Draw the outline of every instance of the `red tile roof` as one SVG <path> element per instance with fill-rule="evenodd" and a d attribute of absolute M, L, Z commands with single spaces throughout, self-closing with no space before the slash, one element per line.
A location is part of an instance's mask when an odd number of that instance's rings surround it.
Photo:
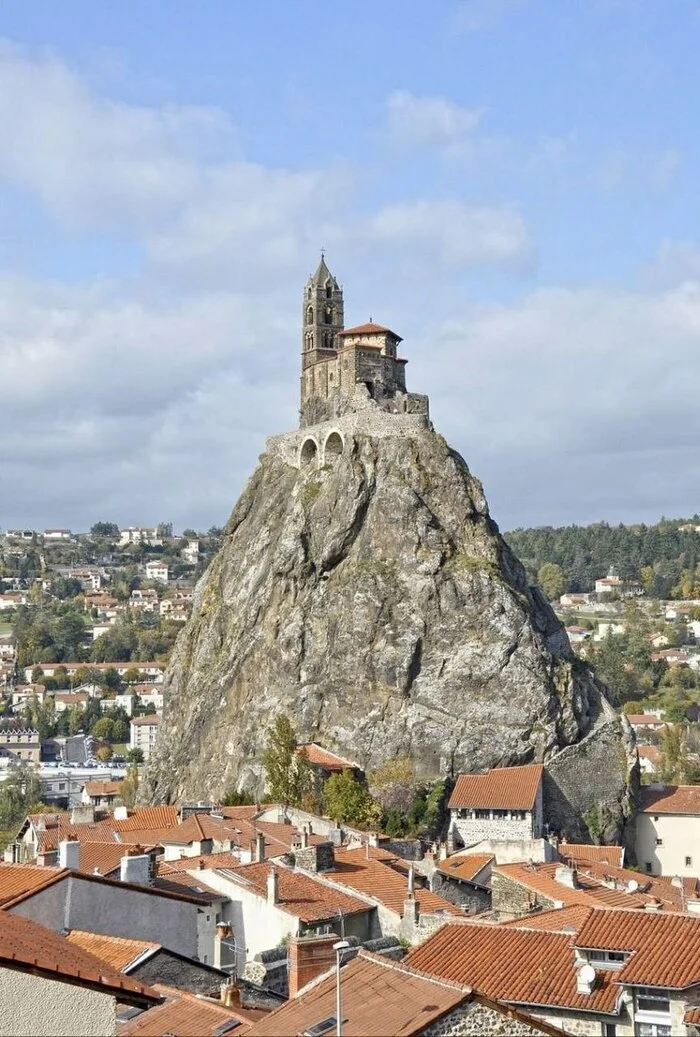
<path fill-rule="evenodd" d="M 439 862 L 438 871 L 447 876 L 467 881 L 473 880 L 486 868 L 496 860 L 492 854 L 459 854 Z"/>
<path fill-rule="evenodd" d="M 176 1037 L 214 1037 L 228 1023 L 239 1022 L 231 1031 L 237 1037 L 245 1037 L 250 1031 L 250 1024 L 260 1013 L 241 1008 L 231 1009 L 211 1001 L 206 1001 L 189 992 L 157 984 L 153 988 L 165 999 L 163 1003 L 125 1022 L 117 1024 L 117 1037 L 161 1037 L 166 1034 Z"/>
<path fill-rule="evenodd" d="M 131 719 L 131 726 L 157 726 L 160 722 L 160 717 L 157 713 L 152 715 L 135 717 Z"/>
<path fill-rule="evenodd" d="M 449 801 L 449 809 L 470 808 L 483 808 L 532 810 L 535 806 L 538 790 L 542 781 L 543 765 L 539 764 L 526 765 L 493 769 L 484 774 L 460 774 Z"/>
<path fill-rule="evenodd" d="M 15 915 L 5 914 L 0 925 L 0 966 L 41 975 L 45 978 L 69 983 L 112 994 L 121 1002 L 147 1007 L 157 1002 L 158 994 L 148 986 L 122 975 L 108 964 L 77 946 L 73 946 L 61 936 L 31 920 Z"/>
<path fill-rule="evenodd" d="M 584 864 L 577 869 L 577 887 L 573 888 L 555 878 L 555 873 L 562 864 L 554 862 L 544 864 L 526 865 L 521 863 L 497 866 L 492 869 L 492 890 L 496 887 L 500 875 L 542 896 L 551 902 L 566 906 L 577 905 L 642 908 L 652 900 L 666 900 L 668 907 L 673 907 L 679 901 L 665 885 L 659 889 L 654 886 L 652 877 L 607 865 L 601 865 L 590 862 Z"/>
<path fill-rule="evenodd" d="M 672 988 L 684 988 L 700 982 L 700 918 L 680 914 L 627 911 L 601 911 L 595 910 L 579 932 L 575 941 L 576 947 L 630 952 L 629 958 L 617 977 L 621 983 Z"/>
<path fill-rule="evenodd" d="M 130 965 L 148 951 L 154 951 L 159 949 L 161 944 L 153 942 L 128 939 L 79 930 L 72 930 L 67 934 L 66 939 L 71 945 L 88 952 L 121 972 L 127 971 Z"/>
<path fill-rule="evenodd" d="M 86 782 L 84 787 L 88 796 L 94 797 L 119 795 L 123 783 L 123 779 L 112 781 L 107 780 L 99 781 L 90 781 Z"/>
<path fill-rule="evenodd" d="M 618 868 L 622 868 L 624 864 L 624 847 L 613 845 L 601 845 L 579 844 L 561 842 L 558 848 L 559 853 L 562 858 L 571 858 L 578 862 L 589 862 L 613 865 Z"/>
<path fill-rule="evenodd" d="M 339 771 L 356 768 L 357 764 L 315 743 L 304 743 L 297 746 L 297 752 L 305 752 L 309 761 L 313 766 L 317 766 L 329 771 Z"/>
<path fill-rule="evenodd" d="M 389 334 L 399 341 L 401 341 L 400 337 L 390 329 L 372 322 L 367 323 L 357 326 L 351 328 L 345 329 L 338 333 L 338 337 L 366 335 L 381 334 L 385 333 Z"/>
<path fill-rule="evenodd" d="M 326 876 L 335 883 L 342 885 L 368 897 L 397 914 L 402 915 L 404 902 L 408 895 L 407 882 L 408 869 L 400 859 L 384 850 L 364 847 L 351 850 L 335 849 L 335 869 Z M 438 895 L 415 884 L 415 898 L 422 913 L 427 914 L 443 913 L 462 917 L 463 912 L 457 907 Z"/>
<path fill-rule="evenodd" d="M 700 786 L 680 786 L 668 785 L 661 789 L 645 786 L 640 791 L 640 809 L 641 813 L 658 814 L 678 814 L 687 815 L 700 814 Z"/>
<path fill-rule="evenodd" d="M 577 933 L 588 918 L 593 908 L 582 904 L 556 909 L 533 912 L 521 918 L 517 918 L 506 922 L 502 922 L 500 926 L 572 934 Z"/>
<path fill-rule="evenodd" d="M 458 925 L 447 925 L 439 930 L 424 943 L 410 951 L 406 959 L 407 964 L 425 972 L 474 987 L 494 999 L 522 1005 L 563 1007 L 591 1012 L 610 1013 L 615 1011 L 619 990 L 615 982 L 615 972 L 598 972 L 595 986 L 590 994 L 578 994 L 571 935 L 541 931 L 465 923 Z"/>
<path fill-rule="evenodd" d="M 665 726 L 665 722 L 653 714 L 627 714 L 627 719 L 631 725 L 648 726 Z"/>
<path fill-rule="evenodd" d="M 242 863 L 238 855 L 226 852 L 208 854 L 192 857 L 182 857 L 176 860 L 158 862 L 158 874 L 167 877 L 180 873 L 194 871 L 200 869 L 234 869 L 240 867 Z"/>

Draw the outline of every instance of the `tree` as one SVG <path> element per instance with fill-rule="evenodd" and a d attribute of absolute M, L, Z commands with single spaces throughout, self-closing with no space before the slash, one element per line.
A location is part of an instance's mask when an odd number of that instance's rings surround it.
<path fill-rule="evenodd" d="M 380 815 L 380 808 L 374 801 L 366 787 L 360 783 L 349 769 L 331 776 L 325 783 L 323 792 L 325 812 L 339 824 L 348 823 L 371 827 L 378 823 Z"/>
<path fill-rule="evenodd" d="M 415 793 L 415 784 L 413 770 L 413 762 L 409 756 L 400 756 L 389 760 L 369 775 L 369 789 L 372 796 L 379 804 L 384 812 L 397 811 L 406 815 L 412 807 Z"/>
<path fill-rule="evenodd" d="M 90 732 L 93 737 L 100 740 L 108 740 L 110 741 L 114 739 L 114 721 L 108 717 L 102 717 L 92 724 Z"/>
<path fill-rule="evenodd" d="M 144 755 L 143 750 L 139 747 L 135 747 L 128 750 L 126 754 L 126 759 L 129 764 L 136 767 L 144 762 Z"/>
<path fill-rule="evenodd" d="M 119 528 L 117 524 L 109 522 L 95 522 L 90 529 L 90 533 L 94 536 L 110 537 L 119 535 Z"/>
<path fill-rule="evenodd" d="M 558 598 L 566 591 L 567 585 L 566 575 L 560 565 L 548 562 L 541 566 L 537 573 L 538 582 L 549 601 Z"/>
<path fill-rule="evenodd" d="M 299 806 L 304 793 L 312 785 L 312 773 L 306 752 L 298 751 L 296 734 L 289 718 L 283 714 L 279 714 L 276 718 L 267 738 L 267 744 L 263 756 L 268 791 L 272 799 L 281 803 L 283 807 L 292 806 Z"/>
<path fill-rule="evenodd" d="M 112 758 L 113 752 L 113 748 L 109 745 L 103 745 L 96 751 L 95 755 L 97 759 L 103 762 L 107 761 Z"/>
<path fill-rule="evenodd" d="M 0 830 L 8 831 L 20 823 L 29 811 L 30 807 L 41 800 L 41 783 L 37 768 L 27 762 L 10 763 L 5 780 L 0 785 Z"/>
<path fill-rule="evenodd" d="M 122 805 L 130 809 L 135 806 L 139 785 L 139 779 L 138 768 L 135 763 L 128 767 L 127 773 L 120 787 L 119 796 Z"/>

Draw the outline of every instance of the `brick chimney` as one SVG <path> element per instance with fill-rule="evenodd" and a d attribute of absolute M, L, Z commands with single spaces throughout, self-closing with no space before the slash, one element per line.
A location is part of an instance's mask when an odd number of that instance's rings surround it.
<path fill-rule="evenodd" d="M 332 945 L 340 939 L 336 934 L 328 934 L 319 936 L 295 937 L 288 939 L 288 961 L 289 999 L 294 998 L 302 988 L 318 976 L 330 969 L 336 960 Z"/>

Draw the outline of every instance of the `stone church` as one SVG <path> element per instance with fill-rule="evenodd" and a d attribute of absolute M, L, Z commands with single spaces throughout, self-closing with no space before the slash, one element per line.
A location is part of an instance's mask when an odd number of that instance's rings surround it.
<path fill-rule="evenodd" d="M 407 393 L 405 377 L 406 360 L 397 355 L 401 337 L 390 329 L 372 322 L 346 329 L 344 325 L 344 308 L 343 291 L 329 269 L 323 254 L 316 270 L 308 280 L 303 291 L 301 401 L 300 424 L 302 428 L 330 420 L 373 404 L 384 412 L 427 414 L 428 397 Z"/>

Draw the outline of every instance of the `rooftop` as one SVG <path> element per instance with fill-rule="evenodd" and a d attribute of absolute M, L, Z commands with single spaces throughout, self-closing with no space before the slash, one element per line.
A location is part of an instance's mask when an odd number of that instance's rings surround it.
<path fill-rule="evenodd" d="M 484 774 L 459 774 L 449 802 L 449 809 L 470 808 L 518 809 L 531 810 L 535 807 L 538 790 L 542 781 L 543 765 L 539 764 L 526 765 L 493 769 Z"/>
<path fill-rule="evenodd" d="M 312 765 L 317 766 L 330 771 L 339 771 L 356 768 L 357 764 L 331 751 L 316 743 L 312 742 L 298 745 L 297 750 L 299 752 L 304 751 L 309 761 Z"/>
<path fill-rule="evenodd" d="M 564 858 L 572 858 L 578 861 L 608 864 L 621 869 L 624 864 L 624 847 L 615 845 L 602 845 L 580 844 L 561 842 L 558 848 L 560 856 Z"/>
<path fill-rule="evenodd" d="M 404 902 L 408 895 L 407 883 L 408 869 L 403 861 L 387 851 L 371 847 L 361 847 L 351 850 L 335 849 L 335 869 L 326 876 L 333 881 L 372 899 L 397 914 L 402 915 Z M 415 884 L 415 898 L 423 914 L 445 913 L 462 917 L 463 912 L 457 907 L 438 895 Z"/>
<path fill-rule="evenodd" d="M 444 875 L 465 881 L 473 880 L 489 865 L 495 861 L 495 857 L 491 854 L 458 854 L 438 863 L 438 870 Z"/>
<path fill-rule="evenodd" d="M 388 334 L 398 341 L 401 341 L 401 337 L 387 327 L 379 325 L 371 321 L 354 327 L 345 329 L 338 333 L 338 337 L 384 334 Z"/>
<path fill-rule="evenodd" d="M 158 950 L 161 946 L 159 943 L 128 939 L 78 930 L 73 930 L 67 934 L 66 939 L 71 945 L 88 952 L 121 972 L 128 971 L 130 965 L 143 956 L 146 952 Z"/>
<path fill-rule="evenodd" d="M 152 726 L 160 724 L 160 716 L 157 714 L 151 714 L 153 715 L 135 717 L 131 719 L 131 726 L 142 726 L 147 725 Z"/>
<path fill-rule="evenodd" d="M 689 815 L 700 814 L 700 786 L 681 786 L 667 785 L 662 787 L 643 786 L 640 791 L 640 812 L 650 814 L 684 814 Z"/>
<path fill-rule="evenodd" d="M 213 1037 L 227 1032 L 227 1024 L 231 1024 L 231 1032 L 237 1037 L 243 1037 L 250 1032 L 249 1025 L 260 1013 L 244 1009 L 230 1009 L 211 1000 L 206 1000 L 188 992 L 156 984 L 153 989 L 165 999 L 163 1003 L 125 1022 L 117 1022 L 117 1037 L 160 1037 L 165 1034 L 175 1037 Z"/>

